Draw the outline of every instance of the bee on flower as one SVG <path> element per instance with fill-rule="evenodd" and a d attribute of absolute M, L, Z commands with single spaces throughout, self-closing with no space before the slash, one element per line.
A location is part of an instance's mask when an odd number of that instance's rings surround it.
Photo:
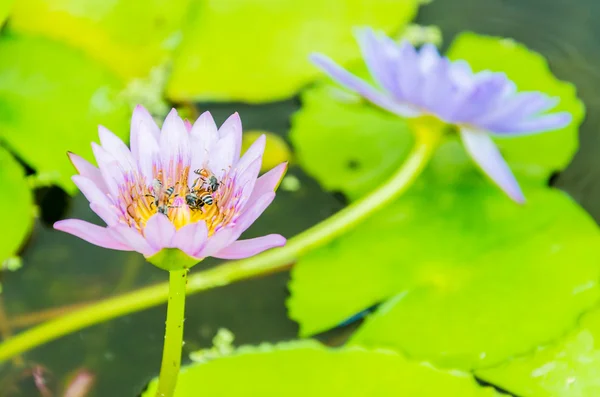
<path fill-rule="evenodd" d="M 76 219 L 57 221 L 53 227 L 105 248 L 140 252 L 148 259 L 165 249 L 175 249 L 181 251 L 195 263 L 208 256 L 227 259 L 240 259 L 285 244 L 285 238 L 276 234 L 245 240 L 238 240 L 241 235 L 262 213 L 274 199 L 275 191 L 287 167 L 285 162 L 258 177 L 265 145 L 265 136 L 260 136 L 241 157 L 242 122 L 236 112 L 218 128 L 209 112 L 203 113 L 193 124 L 182 121 L 174 108 L 166 118 L 162 127 L 158 127 L 149 113 L 141 106 L 137 106 L 132 116 L 130 148 L 104 126 L 99 128 L 100 145 L 92 143 L 93 152 L 97 162 L 98 168 L 74 153 L 68 154 L 79 174 L 72 179 L 89 201 L 92 210 L 107 224 L 103 227 Z"/>

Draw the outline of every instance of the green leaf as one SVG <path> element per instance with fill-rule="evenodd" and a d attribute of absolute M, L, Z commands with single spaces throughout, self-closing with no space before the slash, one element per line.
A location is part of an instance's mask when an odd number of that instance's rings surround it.
<path fill-rule="evenodd" d="M 135 0 L 117 0 L 113 1 L 97 0 L 76 1 L 72 0 L 19 0 L 15 5 L 10 21 L 10 29 L 15 32 L 40 35 L 60 41 L 83 50 L 92 58 L 102 62 L 124 79 L 147 76 L 151 68 L 168 60 L 173 50 L 181 40 L 181 26 L 186 16 L 189 0 L 177 0 L 173 1 L 153 0 L 141 3 Z"/>
<path fill-rule="evenodd" d="M 116 97 L 122 85 L 115 76 L 77 51 L 56 42 L 41 38 L 5 35 L 0 40 L 0 136 L 16 154 L 37 171 L 41 179 L 54 181 L 71 193 L 76 189 L 69 178 L 76 172 L 65 154 L 70 150 L 91 160 L 91 141 L 97 141 L 98 124 L 104 125 L 123 138 L 128 136 L 130 109 Z"/>
<path fill-rule="evenodd" d="M 519 396 L 536 397 L 584 397 L 600 395 L 600 382 L 598 374 L 600 374 L 600 310 L 596 309 L 583 317 L 578 327 L 568 335 L 557 343 L 535 351 L 525 357 L 513 360 L 494 368 L 478 371 L 477 375 L 481 378 L 501 387 Z"/>
<path fill-rule="evenodd" d="M 4 208 L 2 219 L 3 236 L 0 242 L 0 263 L 3 267 L 9 266 L 15 262 L 14 256 L 23 245 L 25 240 L 29 235 L 33 225 L 34 213 L 34 208 L 33 195 L 26 178 L 24 170 L 8 151 L 0 146 L 0 181 L 4 194 L 0 195 L 0 208 Z"/>
<path fill-rule="evenodd" d="M 290 136 L 298 155 L 298 160 L 302 167 L 328 190 L 341 191 L 352 199 L 361 197 L 374 187 L 382 183 L 403 161 L 413 140 L 402 119 L 365 103 L 358 96 L 348 93 L 327 79 L 302 93 L 302 108 L 294 116 Z M 468 60 L 476 70 L 488 68 L 498 71 L 503 70 L 523 90 L 537 89 L 562 98 L 557 110 L 571 111 L 574 120 L 571 125 L 561 130 L 534 135 L 508 139 L 496 138 L 503 155 L 520 180 L 545 185 L 551 173 L 565 168 L 577 149 L 578 129 L 584 114 L 583 103 L 576 97 L 574 85 L 556 79 L 550 72 L 545 61 L 540 55 L 512 42 L 495 38 L 481 37 L 471 34 L 461 34 L 451 47 L 451 56 Z M 437 171 L 446 173 L 446 178 L 460 179 L 461 173 L 475 167 L 460 144 L 452 140 L 441 149 L 447 153 Z M 367 78 L 366 68 L 362 63 L 351 69 L 359 75 Z"/>
<path fill-rule="evenodd" d="M 541 55 L 512 40 L 486 36 L 482 36 L 467 32 L 459 35 L 453 42 L 448 52 L 449 59 L 463 59 L 469 62 L 474 71 L 488 70 L 505 72 L 510 79 L 515 82 L 520 91 L 539 91 L 560 98 L 560 103 L 553 111 L 566 111 L 572 114 L 573 122 L 563 129 L 522 137 L 496 140 L 504 156 L 510 163 L 512 169 L 523 175 L 533 176 L 545 182 L 554 171 L 563 170 L 570 162 L 578 147 L 578 129 L 585 115 L 585 105 L 577 98 L 575 86 L 571 83 L 558 80 L 552 73 L 545 58 Z"/>
<path fill-rule="evenodd" d="M 352 34 L 352 29 L 358 25 L 368 25 L 392 32 L 414 17 L 418 7 L 418 0 L 387 0 L 383 1 L 361 0 L 280 0 L 276 4 L 270 0 L 207 0 L 194 10 L 191 23 L 184 33 L 184 38 L 175 60 L 173 72 L 167 90 L 168 97 L 175 101 L 193 100 L 242 101 L 254 103 L 276 100 L 292 96 L 305 84 L 319 75 L 319 70 L 309 62 L 308 57 L 312 51 L 325 53 L 344 64 L 358 57 L 359 51 Z"/>
<path fill-rule="evenodd" d="M 540 188 L 525 188 L 529 203 L 523 206 L 515 205 L 493 186 L 468 176 L 459 183 L 444 187 L 424 181 L 406 197 L 377 214 L 353 231 L 326 247 L 302 258 L 292 270 L 291 297 L 288 303 L 290 316 L 301 324 L 301 335 L 310 335 L 331 328 L 352 315 L 379 302 L 388 301 L 363 323 L 351 343 L 396 349 L 419 359 L 431 361 L 441 366 L 467 369 L 490 365 L 554 339 L 571 327 L 580 313 L 591 306 L 600 295 L 595 281 L 599 278 L 600 236 L 594 221 L 562 192 Z"/>
<path fill-rule="evenodd" d="M 327 348 L 313 341 L 298 341 L 273 345 L 264 345 L 257 347 L 243 347 L 231 356 L 185 367 L 180 373 L 175 397 L 194 397 L 200 395 L 225 397 L 230 396 L 267 397 L 324 396 L 423 397 L 456 396 L 467 397 L 500 396 L 492 389 L 478 386 L 471 376 L 465 373 L 440 371 L 430 366 L 409 362 L 394 352 L 365 350 L 361 348 Z M 157 381 L 153 380 L 143 396 L 152 397 L 156 394 Z"/>

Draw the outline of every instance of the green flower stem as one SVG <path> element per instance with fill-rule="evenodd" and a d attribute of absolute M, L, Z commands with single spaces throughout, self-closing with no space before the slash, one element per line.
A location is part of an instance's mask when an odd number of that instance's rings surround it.
<path fill-rule="evenodd" d="M 424 124 L 414 126 L 417 138 L 415 145 L 403 165 L 388 181 L 368 195 L 341 210 L 327 219 L 288 240 L 286 246 L 268 251 L 250 258 L 230 262 L 189 276 L 187 288 L 188 294 L 230 284 L 236 281 L 285 270 L 302 255 L 335 239 L 369 217 L 375 212 L 396 199 L 410 187 L 427 164 L 436 148 L 441 137 L 442 128 L 430 128 Z M 86 327 L 124 315 L 158 305 L 166 301 L 168 296 L 168 287 L 166 283 L 147 287 L 128 293 L 110 298 L 73 311 L 20 333 L 0 344 L 0 362 L 35 347 Z"/>
<path fill-rule="evenodd" d="M 181 361 L 183 341 L 184 314 L 185 308 L 186 286 L 188 269 L 174 270 L 169 272 L 169 294 L 167 304 L 167 312 L 165 338 L 158 387 L 156 397 L 172 397 L 174 394 Z"/>

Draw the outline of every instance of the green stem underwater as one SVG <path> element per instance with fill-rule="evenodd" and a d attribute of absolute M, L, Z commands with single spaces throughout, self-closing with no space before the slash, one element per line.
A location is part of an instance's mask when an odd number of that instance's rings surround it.
<path fill-rule="evenodd" d="M 167 304 L 167 312 L 165 337 L 162 360 L 156 397 L 172 397 L 174 394 L 181 361 L 183 342 L 184 317 L 187 277 L 188 269 L 174 270 L 169 272 L 169 292 Z"/>
<path fill-rule="evenodd" d="M 426 128 L 421 125 L 415 125 L 417 139 L 414 147 L 401 168 L 397 171 L 382 185 L 363 198 L 353 203 L 325 220 L 288 240 L 286 246 L 268 251 L 250 258 L 234 261 L 190 275 L 187 287 L 187 294 L 195 293 L 208 289 L 230 284 L 236 281 L 287 270 L 291 264 L 304 254 L 331 241 L 345 233 L 377 211 L 395 200 L 409 188 L 421 173 L 432 156 L 441 138 L 441 130 Z M 168 288 L 166 284 L 159 284 L 107 299 L 82 308 L 27 330 L 3 342 L 0 346 L 0 362 L 54 339 L 89 326 L 126 314 L 152 307 L 164 302 L 168 296 Z"/>

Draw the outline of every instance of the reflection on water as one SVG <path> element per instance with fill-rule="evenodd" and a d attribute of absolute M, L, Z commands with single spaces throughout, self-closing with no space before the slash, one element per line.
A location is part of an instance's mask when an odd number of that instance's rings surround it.
<path fill-rule="evenodd" d="M 596 218 L 600 220 L 600 164 L 597 109 L 600 105 L 596 92 L 600 92 L 600 28 L 595 17 L 600 16 L 600 4 L 595 1 L 535 0 L 437 0 L 422 9 L 417 22 L 441 26 L 446 45 L 455 33 L 467 29 L 482 33 L 513 37 L 547 56 L 554 72 L 562 79 L 574 81 L 588 108 L 588 117 L 583 128 L 581 149 L 572 165 L 557 180 L 557 184 L 575 196 Z M 25 269 L 6 276 L 4 286 L 8 312 L 11 317 L 52 307 L 96 299 L 151 283 L 166 280 L 166 274 L 152 266 L 146 265 L 138 254 L 103 250 L 64 233 L 55 232 L 40 223 L 23 255 Z M 164 307 L 159 307 L 90 328 L 48 344 L 26 355 L 26 362 L 42 364 L 51 371 L 49 377 L 59 379 L 84 365 L 100 375 L 94 396 L 134 396 L 158 370 L 163 339 Z M 287 318 L 284 303 L 287 293 L 287 273 L 244 282 L 193 296 L 188 300 L 185 353 L 208 346 L 219 327 L 225 327 L 235 332 L 237 344 L 288 339 L 296 336 L 296 325 Z M 276 232 L 290 237 L 338 210 L 342 204 L 334 196 L 321 191 L 316 184 L 293 167 L 289 172 L 299 178 L 302 187 L 296 192 L 281 191 L 273 204 L 248 233 L 248 237 Z M 240 112 L 245 129 L 261 129 L 286 134 L 289 127 L 289 116 L 297 106 L 295 100 L 272 105 L 253 107 L 242 105 L 207 105 L 199 107 L 199 111 L 210 110 L 220 123 L 235 110 Z M 67 217 L 94 220 L 86 200 L 77 195 L 67 212 Z M 31 381 L 17 396 L 32 396 Z M 205 266 L 217 263 L 208 260 Z M 10 372 L 4 367 L 2 374 Z"/>

